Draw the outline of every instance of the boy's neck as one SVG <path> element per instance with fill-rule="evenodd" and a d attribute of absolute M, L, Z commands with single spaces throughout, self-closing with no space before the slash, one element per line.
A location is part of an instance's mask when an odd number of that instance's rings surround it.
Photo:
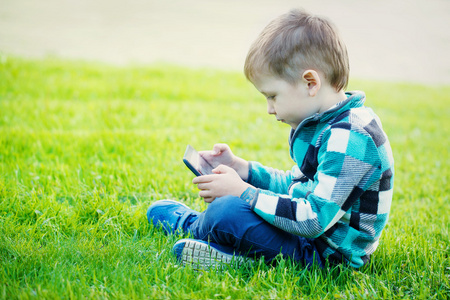
<path fill-rule="evenodd" d="M 335 88 L 328 85 L 322 85 L 322 86 L 318 95 L 317 95 L 322 102 L 321 108 L 319 112 L 320 113 L 322 113 L 329 109 L 340 102 L 344 101 L 347 97 L 344 90 L 336 91 Z"/>

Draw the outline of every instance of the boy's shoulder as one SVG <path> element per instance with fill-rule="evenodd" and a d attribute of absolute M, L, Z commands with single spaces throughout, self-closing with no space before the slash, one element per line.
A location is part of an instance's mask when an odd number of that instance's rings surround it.
<path fill-rule="evenodd" d="M 366 98 L 364 93 L 360 91 L 347 92 L 348 99 L 337 105 L 336 110 L 332 118 L 329 118 L 327 124 L 329 128 L 337 128 L 348 129 L 354 131 L 364 131 L 371 132 L 374 130 L 383 132 L 382 124 L 380 119 L 373 109 L 365 105 Z"/>
<path fill-rule="evenodd" d="M 344 141 L 338 136 L 342 135 L 342 139 L 351 134 L 358 133 L 364 135 L 376 141 L 376 144 L 382 143 L 386 137 L 380 119 L 374 111 L 369 107 L 364 105 L 366 98 L 364 92 L 358 91 L 347 93 L 348 98 L 340 103 L 337 104 L 326 112 L 310 120 L 308 124 L 292 132 L 290 137 L 291 143 L 305 146 L 312 145 L 319 146 L 324 137 L 331 135 L 339 137 L 337 139 L 333 139 L 332 142 Z M 304 143 L 296 143 L 295 140 L 300 140 Z"/>

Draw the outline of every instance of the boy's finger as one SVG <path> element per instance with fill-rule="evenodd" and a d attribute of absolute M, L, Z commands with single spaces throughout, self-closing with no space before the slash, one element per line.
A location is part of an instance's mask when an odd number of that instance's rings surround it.
<path fill-rule="evenodd" d="M 204 175 L 196 177 L 192 180 L 193 184 L 206 183 L 213 181 L 214 177 L 213 176 L 215 175 Z"/>
<path fill-rule="evenodd" d="M 228 149 L 228 145 L 226 144 L 215 144 L 213 147 L 213 151 L 214 155 L 218 155 L 222 153 L 223 152 L 224 152 Z"/>
<path fill-rule="evenodd" d="M 216 167 L 216 168 L 212 170 L 215 174 L 222 174 L 227 173 L 231 170 L 233 169 L 225 165 L 222 164 Z"/>
<path fill-rule="evenodd" d="M 203 198 L 206 203 L 210 203 L 214 201 L 213 200 L 216 198 L 208 197 L 207 198 Z"/>
<path fill-rule="evenodd" d="M 197 185 L 197 188 L 201 190 L 208 190 L 208 184 L 206 183 L 201 183 Z"/>
<path fill-rule="evenodd" d="M 215 154 L 213 150 L 202 150 L 204 151 L 200 151 L 198 152 L 200 156 L 204 157 L 202 158 L 213 156 Z"/>
<path fill-rule="evenodd" d="M 205 199 L 213 197 L 212 196 L 210 191 L 200 191 L 199 194 L 199 196 Z"/>

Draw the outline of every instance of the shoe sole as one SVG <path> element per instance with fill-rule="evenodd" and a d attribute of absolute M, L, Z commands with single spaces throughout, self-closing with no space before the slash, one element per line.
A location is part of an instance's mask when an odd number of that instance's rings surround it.
<path fill-rule="evenodd" d="M 173 250 L 178 260 L 183 266 L 190 265 L 195 269 L 206 269 L 222 267 L 226 265 L 233 265 L 238 267 L 244 263 L 247 259 L 241 256 L 231 255 L 220 251 L 212 247 L 205 243 L 193 240 L 181 240 L 175 244 Z"/>

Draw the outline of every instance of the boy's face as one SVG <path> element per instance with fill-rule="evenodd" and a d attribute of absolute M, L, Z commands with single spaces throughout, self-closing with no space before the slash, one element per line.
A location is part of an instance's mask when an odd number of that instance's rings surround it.
<path fill-rule="evenodd" d="M 261 92 L 267 99 L 267 107 L 268 113 L 276 116 L 277 120 L 290 125 L 295 130 L 302 121 L 320 111 L 320 101 L 315 97 L 311 97 L 309 93 L 308 83 L 302 80 L 296 84 L 292 84 L 280 78 L 267 73 L 263 73 L 254 78 L 253 83 L 257 90 Z"/>

